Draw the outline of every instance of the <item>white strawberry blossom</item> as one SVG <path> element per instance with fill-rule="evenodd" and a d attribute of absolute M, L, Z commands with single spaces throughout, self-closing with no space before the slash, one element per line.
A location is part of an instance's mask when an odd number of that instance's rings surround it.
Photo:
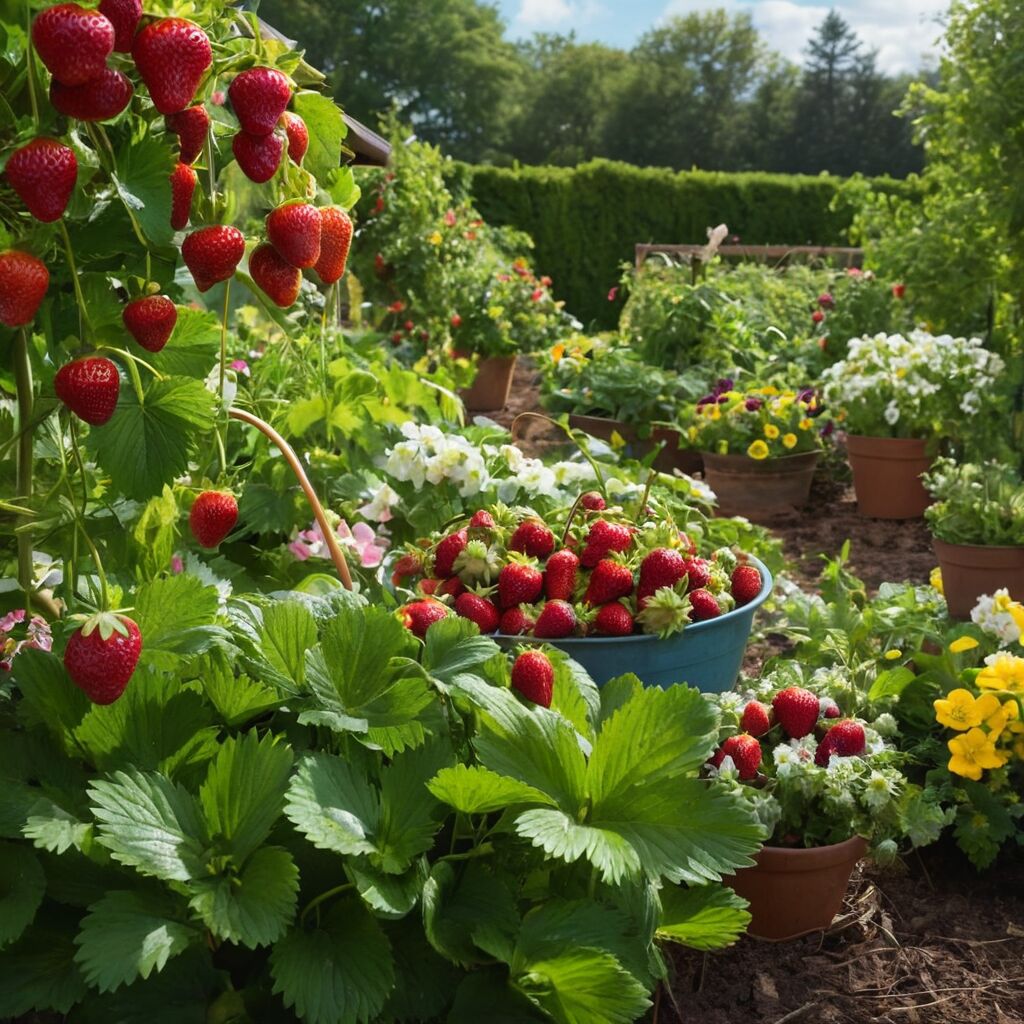
<path fill-rule="evenodd" d="M 1001 647 L 1006 647 L 1021 642 L 1022 632 L 1019 623 L 1023 617 L 1020 603 L 1012 601 L 1007 589 L 1002 588 L 989 595 L 981 595 L 971 613 L 971 620 L 985 632 L 998 640 Z"/>

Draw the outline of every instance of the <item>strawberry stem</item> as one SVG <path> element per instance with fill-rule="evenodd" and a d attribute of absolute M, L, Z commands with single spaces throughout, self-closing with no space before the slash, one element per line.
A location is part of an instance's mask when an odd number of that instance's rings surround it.
<path fill-rule="evenodd" d="M 324 408 L 325 428 L 328 446 L 332 445 L 332 438 L 333 432 L 329 404 L 329 387 L 327 363 L 326 335 L 330 310 L 332 306 L 335 285 L 329 285 L 324 295 L 324 305 L 321 319 L 319 343 L 320 353 L 320 362 L 321 392 Z"/>
<path fill-rule="evenodd" d="M 32 373 L 26 328 L 22 327 L 17 334 L 14 351 L 14 361 L 20 434 L 17 459 L 17 487 L 19 499 L 31 499 L 33 488 L 33 431 L 26 428 L 32 417 L 33 397 Z M 26 525 L 17 534 L 18 566 L 18 578 L 25 595 L 26 615 L 31 618 L 31 597 L 33 580 L 32 533 Z"/>
<path fill-rule="evenodd" d="M 221 319 L 220 352 L 219 394 L 223 406 L 226 378 L 226 341 L 229 310 L 231 279 L 229 277 L 225 283 L 224 296 Z"/>
<path fill-rule="evenodd" d="M 34 124 L 38 130 L 40 126 L 40 116 L 36 88 L 34 50 L 32 39 L 32 11 L 31 4 L 26 4 L 28 23 L 26 35 L 27 45 L 27 79 L 29 96 Z"/>
<path fill-rule="evenodd" d="M 516 427 L 520 420 L 527 418 L 535 418 L 540 419 L 561 430 L 578 449 L 594 471 L 598 486 L 603 496 L 607 498 L 605 481 L 599 465 L 591 455 L 586 445 L 576 436 L 583 431 L 575 431 L 564 424 L 548 416 L 536 412 L 529 411 L 521 413 L 514 418 L 509 429 L 514 442 L 516 435 Z"/>
<path fill-rule="evenodd" d="M 204 151 L 207 167 L 209 198 L 211 208 L 210 223 L 217 224 L 217 203 L 216 180 L 214 160 L 212 125 L 212 120 L 204 144 Z"/>
<path fill-rule="evenodd" d="M 86 304 L 79 280 L 71 241 L 63 217 L 57 222 L 63 239 L 66 256 L 78 306 L 79 316 L 79 333 L 84 335 L 83 324 L 91 337 L 92 331 L 92 326 L 89 318 Z"/>

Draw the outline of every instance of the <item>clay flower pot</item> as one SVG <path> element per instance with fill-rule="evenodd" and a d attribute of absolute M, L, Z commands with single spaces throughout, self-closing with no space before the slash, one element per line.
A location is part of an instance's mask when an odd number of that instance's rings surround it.
<path fill-rule="evenodd" d="M 477 369 L 477 375 L 471 387 L 460 390 L 460 396 L 468 412 L 492 411 L 503 409 L 508 401 L 517 359 L 515 355 L 506 357 L 487 357 L 480 360 Z"/>
<path fill-rule="evenodd" d="M 909 519 L 922 517 L 931 500 L 921 480 L 921 475 L 929 470 L 933 460 L 926 452 L 926 443 L 923 439 L 873 437 L 847 434 L 846 443 L 848 460 L 852 471 L 859 515 L 867 517 L 886 519 Z"/>
<path fill-rule="evenodd" d="M 724 515 L 741 515 L 755 521 L 762 516 L 787 511 L 806 504 L 819 455 L 818 450 L 798 454 L 758 460 L 743 454 L 719 454 L 707 452 L 702 453 L 706 481 L 717 496 L 720 513 Z"/>
<path fill-rule="evenodd" d="M 842 843 L 807 849 L 765 847 L 755 856 L 756 866 L 739 870 L 733 879 L 727 881 L 737 894 L 748 900 L 752 918 L 747 930 L 750 935 L 776 941 L 793 939 L 828 927 L 840 909 L 854 867 L 867 851 L 867 843 L 861 836 L 854 836 Z"/>
<path fill-rule="evenodd" d="M 652 465 L 654 469 L 670 474 L 677 468 L 684 473 L 692 475 L 701 471 L 702 461 L 699 453 L 690 448 L 680 448 L 681 434 L 675 429 L 653 426 L 649 438 L 640 438 L 637 428 L 630 424 L 606 417 L 572 414 L 569 418 L 570 426 L 609 443 L 615 432 L 626 442 L 626 452 L 631 458 L 643 459 L 657 444 L 666 443 Z"/>
<path fill-rule="evenodd" d="M 1024 601 L 1024 546 L 991 546 L 951 544 L 933 537 L 933 545 L 941 568 L 943 588 L 950 616 L 959 619 L 968 619 L 979 597 L 1005 587 L 1013 600 Z"/>

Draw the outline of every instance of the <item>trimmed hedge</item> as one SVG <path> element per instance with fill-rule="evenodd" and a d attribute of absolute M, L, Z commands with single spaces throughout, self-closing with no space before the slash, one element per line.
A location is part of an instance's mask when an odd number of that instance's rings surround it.
<path fill-rule="evenodd" d="M 609 289 L 617 283 L 623 262 L 633 263 L 636 242 L 704 243 L 707 228 L 724 222 L 745 244 L 844 245 L 853 212 L 850 208 L 829 209 L 844 179 L 828 175 L 808 176 L 761 173 L 679 172 L 657 168 L 642 168 L 606 160 L 597 160 L 572 168 L 535 166 L 510 169 L 487 166 L 456 165 L 451 184 L 466 187 L 487 222 L 511 225 L 529 234 L 535 241 L 534 266 L 553 278 L 555 292 L 579 320 L 602 329 L 616 326 L 620 305 L 606 300 Z M 916 180 L 873 179 L 875 189 L 912 196 L 921 190 Z"/>

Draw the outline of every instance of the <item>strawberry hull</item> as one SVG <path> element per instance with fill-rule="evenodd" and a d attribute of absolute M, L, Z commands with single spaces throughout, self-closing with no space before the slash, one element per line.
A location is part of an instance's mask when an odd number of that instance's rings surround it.
<path fill-rule="evenodd" d="M 733 686 L 739 674 L 756 611 L 770 595 L 773 583 L 771 573 L 762 562 L 751 556 L 747 560 L 761 572 L 762 589 L 751 602 L 716 618 L 690 624 L 681 632 L 663 641 L 653 635 L 574 638 L 542 641 L 534 637 L 494 635 L 495 642 L 506 648 L 532 643 L 548 643 L 562 650 L 584 667 L 596 684 L 601 685 L 623 674 L 635 673 L 645 685 L 666 688 L 677 683 L 687 683 L 705 692 L 723 692 Z"/>

